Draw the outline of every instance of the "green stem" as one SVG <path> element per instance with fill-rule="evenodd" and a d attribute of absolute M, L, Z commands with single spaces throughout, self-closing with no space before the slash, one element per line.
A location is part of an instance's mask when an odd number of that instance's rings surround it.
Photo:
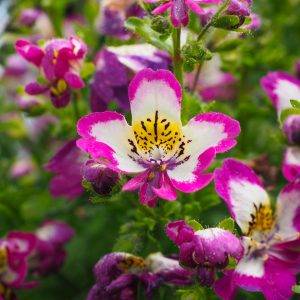
<path fill-rule="evenodd" d="M 181 85 L 182 85 L 183 81 L 183 71 L 182 67 L 181 48 L 181 29 L 180 27 L 178 28 L 174 28 L 172 36 L 173 42 L 173 66 L 175 75 Z"/>
<path fill-rule="evenodd" d="M 197 87 L 197 86 L 199 79 L 200 74 L 202 65 L 200 62 L 197 68 L 196 74 L 195 75 L 194 80 L 191 91 L 192 93 L 193 94 L 194 94 Z"/>
<path fill-rule="evenodd" d="M 208 30 L 212 25 L 216 19 L 220 16 L 227 7 L 229 4 L 231 0 L 224 0 L 223 4 L 221 5 L 216 13 L 211 19 L 203 28 L 200 32 L 197 38 L 197 41 L 200 41 L 204 36 Z"/>

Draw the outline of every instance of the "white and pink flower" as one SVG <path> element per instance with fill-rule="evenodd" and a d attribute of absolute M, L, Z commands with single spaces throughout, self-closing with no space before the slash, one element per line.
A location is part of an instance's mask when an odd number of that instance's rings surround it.
<path fill-rule="evenodd" d="M 292 295 L 292 288 L 296 281 L 296 275 L 300 270 L 299 264 L 300 254 L 299 250 L 300 208 L 300 183 L 292 183 L 286 186 L 279 194 L 277 202 L 276 213 L 273 213 L 269 196 L 263 187 L 259 178 L 249 167 L 234 159 L 226 159 L 221 168 L 215 171 L 215 177 L 216 191 L 226 203 L 231 215 L 235 220 L 243 233 L 244 255 L 234 270 L 227 271 L 226 275 L 215 284 L 216 292 L 223 299 L 232 299 L 236 288 L 240 287 L 249 291 L 261 291 L 267 300 L 282 299 L 289 299 Z"/>
<path fill-rule="evenodd" d="M 116 171 L 137 175 L 123 186 L 123 191 L 131 191 L 139 189 L 141 203 L 155 207 L 158 197 L 170 201 L 176 200 L 176 190 L 188 193 L 194 192 L 203 188 L 212 180 L 212 174 L 204 173 L 217 153 L 225 152 L 235 146 L 237 137 L 240 131 L 239 122 L 223 114 L 211 112 L 197 115 L 184 126 L 182 126 L 180 115 L 181 107 L 182 91 L 178 82 L 172 73 L 165 70 L 154 71 L 146 69 L 137 74 L 129 85 L 129 95 L 132 117 L 132 126 L 128 125 L 124 116 L 115 112 L 98 112 L 90 114 L 80 119 L 78 123 L 78 132 L 81 137 L 77 142 L 78 147 L 90 154 L 95 159 L 101 157 L 106 159 L 108 167 Z"/>

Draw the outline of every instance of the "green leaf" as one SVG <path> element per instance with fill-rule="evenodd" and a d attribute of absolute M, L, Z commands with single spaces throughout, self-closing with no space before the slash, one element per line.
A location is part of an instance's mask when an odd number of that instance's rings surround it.
<path fill-rule="evenodd" d="M 195 231 L 202 230 L 204 229 L 202 225 L 198 222 L 195 220 L 190 220 L 186 223 L 188 223 L 188 225 L 192 227 Z"/>
<path fill-rule="evenodd" d="M 300 294 L 300 285 L 295 285 L 293 288 L 293 292 L 297 294 Z"/>
<path fill-rule="evenodd" d="M 218 227 L 229 231 L 234 232 L 235 226 L 234 220 L 233 219 L 229 217 L 230 218 L 227 218 L 221 221 L 217 226 Z"/>
<path fill-rule="evenodd" d="M 286 119 L 291 115 L 295 115 L 300 114 L 300 108 L 296 107 L 298 108 L 293 107 L 292 108 L 288 108 L 283 110 L 280 115 L 280 121 L 282 125 Z"/>
<path fill-rule="evenodd" d="M 290 100 L 291 105 L 295 108 L 300 108 L 300 100 L 296 100 L 292 99 L 293 100 Z"/>
<path fill-rule="evenodd" d="M 228 30 L 236 29 L 242 25 L 243 24 L 243 20 L 241 23 L 241 19 L 238 16 L 234 15 L 224 15 L 219 17 L 213 21 L 212 26 L 217 27 L 215 28 L 220 28 Z"/>
<path fill-rule="evenodd" d="M 135 33 L 141 37 L 147 42 L 160 49 L 168 51 L 170 53 L 172 53 L 172 48 L 171 44 L 168 39 L 165 41 L 160 39 L 160 34 L 152 29 L 151 26 L 151 22 L 149 18 L 140 19 L 140 18 L 135 17 L 131 17 L 127 19 L 125 23 L 125 27 L 129 30 Z"/>
<path fill-rule="evenodd" d="M 92 75 L 93 74 L 95 70 L 95 66 L 94 63 L 90 62 L 84 62 L 83 66 L 82 66 L 80 74 L 83 79 L 85 79 Z"/>

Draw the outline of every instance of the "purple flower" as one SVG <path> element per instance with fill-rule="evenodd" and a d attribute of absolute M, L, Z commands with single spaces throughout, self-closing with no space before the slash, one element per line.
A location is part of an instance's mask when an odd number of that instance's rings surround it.
<path fill-rule="evenodd" d="M 69 39 L 54 39 L 47 42 L 43 49 L 25 40 L 18 40 L 15 46 L 18 53 L 29 62 L 40 68 L 42 75 L 45 77 L 46 83 L 42 84 L 38 82 L 32 82 L 26 85 L 25 89 L 28 94 L 32 95 L 36 95 L 45 93 L 49 93 L 53 105 L 58 108 L 66 106 L 69 103 L 72 89 L 81 89 L 84 87 L 84 83 L 79 74 L 81 66 L 87 51 L 86 45 L 78 39 L 74 37 L 70 37 Z"/>
<path fill-rule="evenodd" d="M 212 175 L 203 172 L 209 166 L 217 153 L 229 151 L 236 143 L 236 138 L 240 131 L 239 122 L 223 114 L 211 112 L 197 115 L 186 125 L 182 127 L 181 118 L 181 108 L 182 90 L 174 75 L 170 72 L 165 70 L 154 71 L 150 69 L 145 69 L 136 75 L 129 85 L 129 95 L 132 117 L 132 126 L 128 125 L 124 116 L 118 113 L 109 111 L 90 114 L 80 119 L 77 128 L 81 138 L 76 142 L 79 147 L 90 154 L 93 159 L 106 158 L 108 167 L 119 172 L 135 174 L 136 176 L 123 186 L 123 191 L 139 190 L 140 202 L 145 205 L 155 206 L 159 197 L 168 201 L 174 201 L 177 197 L 176 189 L 187 193 L 194 192 L 203 188 L 212 180 Z"/>
<path fill-rule="evenodd" d="M 243 16 L 241 17 L 249 16 L 251 12 L 251 10 L 252 0 L 231 0 L 231 1 L 227 9 L 227 13 L 232 15 Z"/>
<path fill-rule="evenodd" d="M 261 26 L 262 25 L 262 21 L 259 15 L 255 14 L 256 13 L 251 13 L 249 17 L 251 18 L 251 20 L 250 24 L 247 24 L 244 28 L 249 30 L 254 31 L 258 30 Z"/>
<path fill-rule="evenodd" d="M 35 234 L 37 241 L 35 251 L 33 255 L 31 266 L 32 270 L 40 275 L 44 276 L 52 272 L 55 272 L 59 270 L 64 262 L 66 256 L 66 252 L 64 248 L 65 244 L 69 242 L 74 235 L 74 230 L 67 224 L 63 222 L 59 221 L 46 221 L 41 227 L 36 230 Z"/>
<path fill-rule="evenodd" d="M 109 103 L 114 100 L 122 110 L 128 110 L 129 106 L 127 94 L 128 87 L 132 74 L 133 74 L 147 67 L 154 69 L 167 69 L 170 64 L 170 59 L 167 53 L 157 49 L 151 45 L 145 44 L 141 44 L 137 45 L 126 45 L 118 47 L 109 47 L 102 50 L 97 54 L 96 63 L 97 70 L 91 84 L 91 97 L 90 99 L 92 111 L 102 111 L 106 110 Z"/>
<path fill-rule="evenodd" d="M 38 18 L 42 13 L 42 11 L 38 9 L 32 8 L 27 8 L 29 9 L 24 9 L 21 13 L 19 17 L 19 22 L 23 25 L 27 26 L 31 26 L 36 22 Z"/>
<path fill-rule="evenodd" d="M 294 146 L 290 147 L 287 147 L 284 157 L 282 167 L 282 172 L 285 178 L 290 182 L 292 182 L 299 178 L 300 178 L 300 147 Z"/>
<path fill-rule="evenodd" d="M 287 118 L 284 123 L 283 130 L 288 139 L 288 140 L 291 144 L 295 144 L 300 145 L 300 114 L 298 115 L 291 115 L 288 117 Z"/>
<path fill-rule="evenodd" d="M 200 16 L 205 13 L 205 10 L 197 4 L 216 4 L 220 3 L 220 0 L 169 0 L 160 5 L 155 9 L 151 12 L 156 15 L 161 14 L 167 11 L 167 10 L 171 10 L 171 20 L 174 27 L 187 26 L 189 19 L 188 13 L 190 9 L 195 13 Z M 152 3 L 157 3 L 161 0 L 145 0 L 145 2 Z"/>
<path fill-rule="evenodd" d="M 46 165 L 45 169 L 55 174 L 50 183 L 50 192 L 53 197 L 65 197 L 70 200 L 74 200 L 82 194 L 84 190 L 81 184 L 82 180 L 82 176 L 81 171 L 82 167 L 87 159 L 83 152 L 79 150 L 76 146 L 76 140 L 72 140 L 68 142 L 61 148 L 58 151 L 50 160 Z"/>
<path fill-rule="evenodd" d="M 10 176 L 14 179 L 22 178 L 23 177 L 32 173 L 35 169 L 35 167 L 31 158 L 26 155 L 18 159 L 12 166 L 10 170 Z"/>
<path fill-rule="evenodd" d="M 196 269 L 199 279 L 201 285 L 211 286 L 215 280 L 215 271 L 226 267 L 229 261 L 229 257 L 233 257 L 237 259 L 240 259 L 243 253 L 243 248 L 240 240 L 233 234 L 221 228 L 211 228 L 195 231 L 182 220 L 168 223 L 166 230 L 166 234 L 179 248 L 180 252 L 179 256 L 179 260 L 181 264 L 189 268 Z"/>
<path fill-rule="evenodd" d="M 138 286 L 140 284 L 144 291 L 148 299 L 151 298 L 154 289 L 158 288 L 162 283 L 182 286 L 192 284 L 191 277 L 192 273 L 182 268 L 179 264 L 177 260 L 165 257 L 160 253 L 155 253 L 148 256 L 145 260 L 141 258 L 128 253 L 118 252 L 105 255 L 94 267 L 94 272 L 96 280 L 96 284 L 92 287 L 86 300 L 116 300 L 120 299 L 127 300 L 132 300 L 136 299 Z"/>
<path fill-rule="evenodd" d="M 131 33 L 126 30 L 124 24 L 127 18 L 133 16 L 142 17 L 146 14 L 136 2 L 136 0 L 108 0 L 102 2 L 101 8 L 101 12 L 98 19 L 99 19 L 97 26 L 99 30 L 99 32 L 103 35 L 113 36 L 122 39 L 127 39 L 131 37 Z"/>
<path fill-rule="evenodd" d="M 0 239 L 0 255 L 1 259 L 0 282 L 7 287 L 12 288 L 20 288 L 26 285 L 25 280 L 27 275 L 28 269 L 28 258 L 32 253 L 35 247 L 36 243 L 36 239 L 34 235 L 30 233 L 13 231 L 8 233 L 7 237 Z"/>
<path fill-rule="evenodd" d="M 119 181 L 120 177 L 118 173 L 108 168 L 105 164 L 96 162 L 97 161 L 92 160 L 88 160 L 82 170 L 83 178 L 87 181 L 91 183 L 93 188 L 95 192 L 103 196 L 108 195 L 111 193 L 113 188 L 117 183 Z"/>
<path fill-rule="evenodd" d="M 259 178 L 249 167 L 240 162 L 233 159 L 226 159 L 221 168 L 215 171 L 215 177 L 216 191 L 225 202 L 230 212 L 231 216 L 235 219 L 243 234 L 244 254 L 234 270 L 228 271 L 224 277 L 217 282 L 215 286 L 217 294 L 223 299 L 232 299 L 237 286 L 252 291 L 261 291 L 267 300 L 279 299 L 289 299 L 292 295 L 292 288 L 296 281 L 296 274 L 300 271 L 299 264 L 300 255 L 299 248 L 300 241 L 299 237 L 300 221 L 299 217 L 300 205 L 300 183 L 292 183 L 286 186 L 278 196 L 276 213 L 273 215 L 269 196 L 263 187 Z"/>

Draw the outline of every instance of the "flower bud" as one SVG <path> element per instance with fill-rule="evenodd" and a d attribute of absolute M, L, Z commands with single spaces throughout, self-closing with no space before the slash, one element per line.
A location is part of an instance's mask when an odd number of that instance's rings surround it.
<path fill-rule="evenodd" d="M 290 115 L 286 120 L 283 127 L 284 132 L 288 140 L 291 144 L 296 144 L 300 145 L 300 115 Z"/>
<path fill-rule="evenodd" d="M 151 28 L 155 31 L 159 33 L 164 35 L 168 35 L 171 34 L 172 28 L 170 23 L 168 19 L 162 16 L 157 16 L 153 18 L 151 22 Z"/>
<path fill-rule="evenodd" d="M 88 160 L 83 168 L 83 178 L 90 183 L 91 183 L 93 189 L 96 193 L 100 195 L 105 196 L 110 194 L 120 178 L 118 173 L 108 168 L 103 164 L 96 162 L 92 160 Z"/>

